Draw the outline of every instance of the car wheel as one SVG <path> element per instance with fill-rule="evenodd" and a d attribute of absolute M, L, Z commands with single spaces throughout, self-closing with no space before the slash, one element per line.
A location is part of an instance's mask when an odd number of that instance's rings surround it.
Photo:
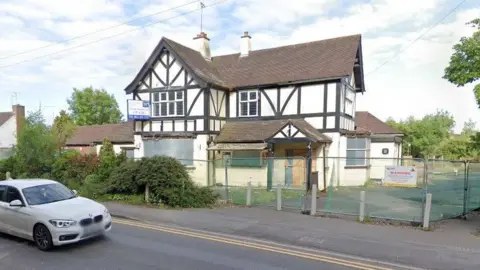
<path fill-rule="evenodd" d="M 47 251 L 53 248 L 53 244 L 52 237 L 47 227 L 41 224 L 35 226 L 34 231 L 34 240 L 38 248 L 43 251 Z"/>

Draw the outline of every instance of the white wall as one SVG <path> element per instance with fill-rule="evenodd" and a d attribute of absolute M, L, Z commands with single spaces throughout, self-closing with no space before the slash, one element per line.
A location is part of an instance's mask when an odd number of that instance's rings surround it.
<path fill-rule="evenodd" d="M 123 147 L 135 147 L 135 144 L 113 144 L 113 147 L 114 151 L 117 155 L 121 153 Z M 96 145 L 96 152 L 99 156 L 102 145 Z M 135 151 L 134 154 L 135 156 Z"/>
<path fill-rule="evenodd" d="M 16 118 L 17 117 L 13 116 L 4 123 L 4 124 L 0 126 L 0 148 L 10 148 L 15 145 L 16 145 Z"/>
<path fill-rule="evenodd" d="M 384 177 L 385 165 L 400 165 L 399 154 L 398 156 L 399 151 L 399 147 L 401 144 L 393 142 L 371 142 L 371 152 L 370 154 L 371 158 L 370 162 L 371 166 L 370 178 L 375 179 L 381 179 Z M 388 155 L 382 154 L 382 149 L 387 148 L 389 151 Z"/>

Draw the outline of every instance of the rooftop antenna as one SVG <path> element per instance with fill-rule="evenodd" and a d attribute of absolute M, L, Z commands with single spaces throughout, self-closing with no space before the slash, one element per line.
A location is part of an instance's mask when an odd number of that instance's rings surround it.
<path fill-rule="evenodd" d="M 200 22 L 201 25 L 200 26 L 201 30 L 200 33 L 204 32 L 203 31 L 203 10 L 206 6 L 205 5 L 202 1 L 198 1 L 200 2 L 201 15 Z"/>
<path fill-rule="evenodd" d="M 12 106 L 17 104 L 18 102 L 18 92 L 12 92 L 11 99 Z"/>

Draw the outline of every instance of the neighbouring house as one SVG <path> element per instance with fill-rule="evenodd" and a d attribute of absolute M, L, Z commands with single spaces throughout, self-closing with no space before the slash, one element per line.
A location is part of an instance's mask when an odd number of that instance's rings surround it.
<path fill-rule="evenodd" d="M 127 102 L 129 119 L 134 120 L 135 144 L 139 147 L 133 151 L 136 158 L 157 155 L 168 155 L 178 158 L 190 169 L 194 180 L 200 184 L 224 183 L 223 159 L 229 161 L 229 184 L 244 185 L 249 181 L 270 187 L 274 185 L 301 186 L 315 181 L 321 190 L 326 182 L 341 185 L 360 185 L 370 178 L 367 173 L 368 159 L 373 151 L 356 152 L 362 145 L 361 140 L 356 141 L 348 139 L 353 137 L 366 138 L 366 134 L 357 133 L 356 94 L 365 92 L 363 68 L 361 35 L 353 35 L 261 50 L 251 50 L 251 36 L 246 32 L 240 38 L 240 53 L 212 57 L 210 50 L 210 40 L 203 31 L 193 39 L 197 42 L 197 49 L 192 49 L 167 38 L 163 37 L 133 80 L 124 90 L 130 98 Z M 365 128 L 371 130 L 369 140 L 364 139 L 367 150 L 377 135 L 389 137 L 390 135 L 375 131 L 367 120 Z M 364 119 L 361 112 L 358 119 Z"/>
<path fill-rule="evenodd" d="M 67 140 L 65 149 L 75 149 L 79 151 L 83 154 L 91 153 L 95 153 L 99 154 L 103 140 L 106 138 L 110 140 L 113 145 L 114 151 L 118 154 L 122 152 L 122 151 L 126 153 L 127 157 L 132 158 L 134 157 L 135 144 L 134 143 L 133 122 L 124 122 L 126 123 L 82 126 L 78 126 L 72 136 Z"/>
<path fill-rule="evenodd" d="M 9 157 L 12 153 L 13 148 L 17 143 L 17 136 L 24 124 L 25 118 L 25 107 L 17 104 L 12 106 L 12 111 L 8 112 L 0 112 L 0 159 Z"/>

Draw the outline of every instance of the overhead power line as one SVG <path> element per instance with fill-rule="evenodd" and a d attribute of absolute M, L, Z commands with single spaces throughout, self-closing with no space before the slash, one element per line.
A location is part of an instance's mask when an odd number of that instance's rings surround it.
<path fill-rule="evenodd" d="M 398 51 L 393 56 L 377 67 L 371 71 L 366 74 L 365 76 L 367 76 L 375 72 L 387 64 L 392 60 L 408 49 L 410 47 L 437 26 L 449 16 L 457 10 L 466 0 L 464 0 L 459 3 L 444 16 L 438 21 L 423 33 L 413 40 L 406 46 L 402 48 Z"/>
<path fill-rule="evenodd" d="M 156 21 L 152 23 L 140 26 L 133 29 L 112 35 L 101 38 L 93 41 L 84 43 L 58 51 L 51 53 L 32 58 L 21 61 L 14 63 L 8 65 L 0 66 L 0 70 L 1 69 L 13 66 L 43 58 L 61 53 L 67 51 L 82 47 L 103 41 L 108 39 L 126 34 L 132 32 L 166 21 L 186 15 L 200 10 L 199 8 L 193 10 L 176 15 L 162 20 Z M 206 8 L 214 6 L 228 1 L 230 0 L 222 0 L 206 6 Z"/>
<path fill-rule="evenodd" d="M 170 11 L 186 6 L 190 5 L 197 2 L 199 0 L 195 0 L 181 5 L 164 10 L 151 14 L 138 18 L 125 22 L 114 25 L 91 32 L 81 35 L 62 40 L 42 46 L 27 50 L 23 51 L 10 55 L 0 57 L 0 60 L 11 58 L 17 56 L 36 51 L 50 47 L 56 45 L 69 42 L 78 39 L 82 38 L 101 32 L 121 26 L 126 25 L 144 19 Z"/>

